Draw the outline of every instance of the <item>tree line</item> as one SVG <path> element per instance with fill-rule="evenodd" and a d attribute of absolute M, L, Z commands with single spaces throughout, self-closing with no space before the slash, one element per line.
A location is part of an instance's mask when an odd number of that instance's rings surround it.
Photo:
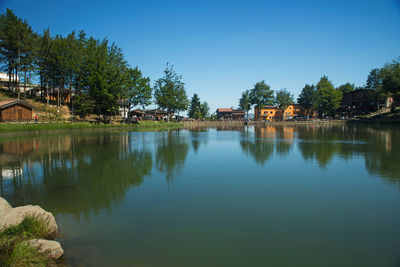
<path fill-rule="evenodd" d="M 130 109 L 136 106 L 146 107 L 153 101 L 169 114 L 186 110 L 189 103 L 182 78 L 174 71 L 173 66 L 167 64 L 162 77 L 151 86 L 149 77 L 144 77 L 142 71 L 137 67 L 131 67 L 126 60 L 121 48 L 105 38 L 101 40 L 88 35 L 82 30 L 78 32 L 73 31 L 65 37 L 60 34 L 52 36 L 49 29 L 45 29 L 42 34 L 35 33 L 27 21 L 17 17 L 12 10 L 8 9 L 0 17 L 0 60 L 2 70 L 7 72 L 9 78 L 8 89 L 20 97 L 21 87 L 23 83 L 24 98 L 28 97 L 27 92 L 31 95 L 32 90 L 27 90 L 32 87 L 32 81 L 39 83 L 38 89 L 43 100 L 46 96 L 49 105 L 49 94 L 56 94 L 56 103 L 59 107 L 65 99 L 59 95 L 74 93 L 73 106 L 75 113 L 83 116 L 88 114 L 109 115 L 117 114 L 121 99 Z"/>
<path fill-rule="evenodd" d="M 385 64 L 382 68 L 371 70 L 369 74 L 365 85 L 357 88 L 354 84 L 346 83 L 336 88 L 327 76 L 323 76 L 316 85 L 312 84 L 306 84 L 302 90 L 296 102 L 305 110 L 306 110 L 307 118 L 312 110 L 316 110 L 320 116 L 327 115 L 334 116 L 342 101 L 343 94 L 360 89 L 364 89 L 368 90 L 367 98 L 371 102 L 378 104 L 389 96 L 393 97 L 392 111 L 400 104 L 400 59 Z M 294 96 L 286 89 L 279 90 L 275 92 L 263 80 L 255 84 L 253 88 L 243 92 L 239 101 L 239 107 L 248 113 L 252 106 L 259 107 L 264 107 L 270 105 L 275 105 L 283 112 L 291 104 L 295 104 Z M 258 113 L 261 111 L 258 108 Z"/>

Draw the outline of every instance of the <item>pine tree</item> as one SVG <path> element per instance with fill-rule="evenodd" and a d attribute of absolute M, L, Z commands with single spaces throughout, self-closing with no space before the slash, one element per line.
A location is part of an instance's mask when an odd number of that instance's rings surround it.
<path fill-rule="evenodd" d="M 189 118 L 198 119 L 202 118 L 201 117 L 201 113 L 200 109 L 201 107 L 201 103 L 199 98 L 197 94 L 194 94 L 190 101 L 188 114 Z"/>

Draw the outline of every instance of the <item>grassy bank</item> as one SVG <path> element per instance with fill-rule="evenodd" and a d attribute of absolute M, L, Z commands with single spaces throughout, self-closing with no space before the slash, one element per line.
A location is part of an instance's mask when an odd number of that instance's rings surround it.
<path fill-rule="evenodd" d="M 379 113 L 371 115 L 370 114 L 361 116 L 356 120 L 353 120 L 349 122 L 352 123 L 380 123 L 395 124 L 399 124 L 400 122 L 400 107 L 398 107 L 393 111 L 387 112 L 379 114 Z"/>
<path fill-rule="evenodd" d="M 0 266 L 9 267 L 48 266 L 56 266 L 56 263 L 45 255 L 35 249 L 23 243 L 30 239 L 36 239 L 34 238 L 44 239 L 48 238 L 47 233 L 47 227 L 45 223 L 33 217 L 26 217 L 19 225 L 10 227 L 0 232 Z"/>
<path fill-rule="evenodd" d="M 117 128 L 137 130 L 153 130 L 174 129 L 183 127 L 183 123 L 169 122 L 158 121 L 160 122 L 152 121 L 143 121 L 138 124 L 99 124 L 83 122 L 79 123 L 37 123 L 39 124 L 29 123 L 24 124 L 22 123 L 4 123 L 0 124 L 0 133 L 15 132 L 43 131 L 62 130 L 86 129 L 107 128 Z"/>

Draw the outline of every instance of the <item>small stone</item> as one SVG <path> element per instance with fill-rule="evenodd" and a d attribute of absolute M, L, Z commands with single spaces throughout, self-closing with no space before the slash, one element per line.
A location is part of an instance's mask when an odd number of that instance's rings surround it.
<path fill-rule="evenodd" d="M 33 248 L 35 248 L 40 252 L 55 260 L 56 260 L 63 256 L 64 252 L 59 242 L 53 240 L 37 239 L 32 239 L 27 241 L 26 240 L 25 244 Z"/>

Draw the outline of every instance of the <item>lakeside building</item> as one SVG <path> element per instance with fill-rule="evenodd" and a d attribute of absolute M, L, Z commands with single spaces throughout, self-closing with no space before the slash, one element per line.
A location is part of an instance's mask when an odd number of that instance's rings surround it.
<path fill-rule="evenodd" d="M 9 101 L 6 101 L 0 102 L 0 122 L 7 121 L 19 121 L 32 120 L 32 113 L 33 107 L 25 102 L 26 101 L 18 100 L 13 100 Z"/>
<path fill-rule="evenodd" d="M 244 120 L 245 118 L 245 113 L 243 110 L 230 108 L 218 108 L 216 112 L 217 116 L 218 119 L 229 120 Z"/>
<path fill-rule="evenodd" d="M 22 93 L 29 93 L 34 90 L 37 89 L 38 85 L 35 85 L 31 83 L 29 78 L 26 78 L 26 83 L 20 80 L 19 76 L 14 76 L 16 75 L 11 76 L 10 80 L 9 77 L 8 73 L 0 72 L 0 89 L 8 90 L 9 89 L 9 85 L 10 83 L 10 87 L 14 92 L 18 92 L 17 88 L 19 87 L 19 92 Z"/>
<path fill-rule="evenodd" d="M 304 117 L 304 119 L 307 115 L 307 110 L 303 108 L 298 104 L 290 104 L 282 113 L 282 110 L 277 106 L 273 105 L 265 106 L 260 109 L 260 112 L 258 112 L 258 107 L 255 107 L 254 112 L 255 112 L 254 117 L 255 120 L 276 121 L 282 120 L 285 119 L 291 119 L 295 117 Z M 316 110 L 311 109 L 310 111 L 309 109 L 309 117 L 312 118 L 317 116 L 317 114 Z"/>
<path fill-rule="evenodd" d="M 167 117 L 168 114 L 167 111 L 162 110 L 158 109 L 144 110 L 138 109 L 134 109 L 136 110 L 131 110 L 129 114 L 130 116 L 131 117 L 141 119 L 152 119 L 161 120 Z M 174 117 L 175 116 L 172 112 L 172 114 L 170 114 L 170 118 Z"/>
<path fill-rule="evenodd" d="M 145 116 L 145 111 L 139 109 L 135 109 L 135 110 L 130 111 L 129 116 L 130 114 L 130 117 L 141 119 L 142 118 Z"/>
<path fill-rule="evenodd" d="M 277 106 L 265 106 L 261 108 L 255 107 L 255 120 L 261 120 L 272 121 L 281 120 L 285 118 L 292 118 L 296 116 L 305 116 L 306 112 L 302 110 L 301 106 L 297 104 L 290 104 L 282 113 L 282 110 Z"/>
<path fill-rule="evenodd" d="M 343 94 L 341 105 L 338 110 L 339 112 L 346 113 L 362 114 L 363 113 L 376 111 L 378 108 L 382 109 L 390 108 L 393 102 L 393 97 L 387 97 L 379 101 L 375 97 L 375 91 L 371 90 L 363 89 L 359 89 Z"/>
<path fill-rule="evenodd" d="M 75 91 L 74 89 L 65 89 L 53 88 L 55 89 L 50 89 L 48 90 L 48 94 L 45 95 L 45 100 L 47 100 L 51 102 L 58 103 L 58 99 L 60 101 L 59 103 L 60 105 L 65 104 L 70 104 L 71 102 L 71 95 L 73 95 Z"/>
<path fill-rule="evenodd" d="M 0 72 L 0 88 L 3 89 L 8 89 L 8 85 L 10 81 L 8 73 Z M 20 80 L 18 76 L 11 76 L 11 83 L 17 84 Z"/>
<path fill-rule="evenodd" d="M 129 108 L 129 104 L 127 100 L 125 99 L 122 99 L 118 100 L 118 107 L 119 111 L 118 112 L 120 117 L 125 119 L 128 118 Z"/>

